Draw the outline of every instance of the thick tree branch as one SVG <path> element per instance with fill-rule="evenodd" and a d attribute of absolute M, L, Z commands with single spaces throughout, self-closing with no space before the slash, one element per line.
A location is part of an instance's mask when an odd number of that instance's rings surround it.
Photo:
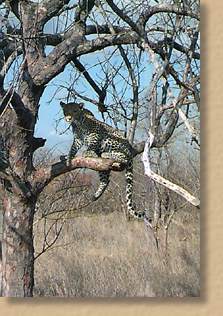
<path fill-rule="evenodd" d="M 124 170 L 125 166 L 118 163 L 113 160 L 109 159 L 99 158 L 95 158 L 75 157 L 71 162 L 71 166 L 67 166 L 66 160 L 61 161 L 54 164 L 48 167 L 41 168 L 35 171 L 32 175 L 32 179 L 30 180 L 32 184 L 35 194 L 39 194 L 44 188 L 48 184 L 54 179 L 59 176 L 65 173 L 69 172 L 78 168 L 88 168 L 97 171 L 103 171 L 107 170 L 120 171 Z"/>
<path fill-rule="evenodd" d="M 91 41 L 86 41 L 82 43 L 79 44 L 77 48 L 77 56 L 82 56 L 80 55 L 86 54 L 99 50 L 103 49 L 109 46 L 115 45 L 119 45 L 136 44 L 140 42 L 140 37 L 134 31 L 131 31 L 127 32 L 122 32 L 115 35 L 106 35 L 102 37 L 95 39 Z M 162 57 L 164 54 L 163 48 L 165 44 L 165 41 L 160 41 L 156 43 L 152 42 L 153 41 L 148 41 L 148 44 L 154 52 L 158 54 Z M 186 52 L 187 50 L 188 49 L 176 43 L 176 46 L 174 43 L 174 48 L 182 52 Z M 200 58 L 200 54 L 194 53 L 193 58 L 198 59 Z"/>
<path fill-rule="evenodd" d="M 137 43 L 139 39 L 136 33 L 131 31 L 127 33 L 121 33 L 114 35 L 108 35 L 89 41 L 82 43 L 77 47 L 77 56 L 79 56 L 103 49 L 110 46 L 117 45 L 135 44 Z"/>
<path fill-rule="evenodd" d="M 41 58 L 35 67 L 28 67 L 35 84 L 38 85 L 43 85 L 47 83 L 52 79 L 58 74 L 63 71 L 64 67 L 76 56 L 76 51 L 79 44 L 85 42 L 85 23 L 88 15 L 92 9 L 94 5 L 94 0 L 80 0 L 79 5 L 76 10 L 75 15 L 75 23 L 71 29 L 66 33 L 66 37 L 64 41 L 56 46 L 52 52 L 45 58 Z M 62 2 L 57 2 L 58 6 L 60 6 Z"/>
<path fill-rule="evenodd" d="M 162 53 L 161 48 L 165 46 L 167 44 L 173 45 L 173 48 L 180 52 L 187 54 L 189 50 L 189 48 L 183 46 L 176 42 L 172 42 L 172 38 L 165 38 L 165 40 L 159 41 L 156 43 L 150 41 L 151 48 L 157 53 L 161 54 Z M 67 38 L 67 34 L 47 34 L 43 35 L 46 40 L 46 44 L 48 45 L 55 46 L 59 44 L 65 39 Z M 136 32 L 132 32 L 129 28 L 119 27 L 114 27 L 114 28 L 116 35 L 121 35 L 126 34 L 127 37 L 131 37 L 131 43 L 138 43 L 139 41 L 139 37 Z M 86 29 L 86 35 L 91 34 L 111 34 L 111 32 L 108 26 L 107 25 L 96 27 L 92 25 L 93 26 L 87 26 Z M 193 56 L 192 57 L 199 60 L 201 55 L 197 52 L 193 52 Z M 126 41 L 122 44 L 127 44 Z"/>
<path fill-rule="evenodd" d="M 48 56 L 37 63 L 30 71 L 35 85 L 40 86 L 46 84 L 58 74 L 62 72 L 64 68 L 72 59 L 76 54 L 77 47 L 79 43 L 83 42 L 83 35 L 76 30 L 75 29 L 72 36 L 56 46 L 52 52 Z"/>
<path fill-rule="evenodd" d="M 86 35 L 97 34 L 111 34 L 111 31 L 108 25 L 87 25 L 86 28 Z M 124 32 L 128 32 L 129 30 L 129 28 L 121 26 L 115 26 L 114 24 L 113 28 L 116 34 L 117 33 Z"/>
<path fill-rule="evenodd" d="M 34 83 L 38 86 L 46 84 L 58 74 L 63 71 L 64 67 L 75 57 L 76 57 L 99 50 L 109 46 L 121 44 L 137 43 L 137 37 L 135 36 L 135 32 L 124 33 L 113 36 L 114 35 L 109 35 L 98 38 L 94 40 L 88 41 L 84 39 L 82 34 L 77 30 L 73 30 L 71 37 L 65 40 L 61 43 L 57 45 L 51 53 L 45 58 L 30 69 L 31 73 Z"/>
<path fill-rule="evenodd" d="M 70 31 L 66 31 L 68 32 L 53 34 L 43 34 L 43 37 L 45 40 L 46 45 L 56 46 L 69 37 L 70 37 Z M 87 25 L 85 28 L 85 35 L 102 34 L 111 34 L 111 32 L 108 26 L 109 25 L 97 25 L 99 26 L 91 25 Z M 125 27 L 115 26 L 113 26 L 116 33 L 125 33 L 130 31 L 130 29 Z"/>

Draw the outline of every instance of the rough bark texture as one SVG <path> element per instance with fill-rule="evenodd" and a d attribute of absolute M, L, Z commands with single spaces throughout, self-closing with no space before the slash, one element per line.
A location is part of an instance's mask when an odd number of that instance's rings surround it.
<path fill-rule="evenodd" d="M 23 45 L 23 61 L 20 67 L 19 87 L 17 93 L 12 89 L 8 94 L 9 98 L 0 120 L 0 134 L 2 141 L 1 151 L 3 151 L 7 164 L 2 171 L 3 176 L 1 182 L 4 212 L 3 217 L 3 230 L 2 251 L 3 255 L 2 266 L 2 295 L 10 297 L 25 297 L 32 296 L 34 280 L 34 252 L 32 231 L 36 197 L 32 194 L 32 186 L 28 179 L 33 170 L 32 160 L 34 150 L 43 145 L 45 140 L 34 139 L 34 130 L 38 112 L 40 98 L 44 90 L 44 87 L 36 87 L 30 74 L 30 70 L 33 65 L 43 53 L 42 46 L 37 37 L 32 40 L 24 40 Z M 18 1 L 10 1 L 12 12 L 23 21 L 21 31 L 23 37 L 32 37 L 41 31 L 41 25 L 36 24 L 36 5 L 29 2 L 21 2 L 18 8 Z M 1 91 L 4 99 L 4 90 L 2 84 Z M 10 102 L 12 107 L 8 107 Z"/>
<path fill-rule="evenodd" d="M 4 140 L 4 147 L 5 153 L 8 158 L 8 165 L 2 174 L 8 174 L 1 183 L 2 189 L 4 214 L 3 219 L 3 229 L 2 252 L 3 256 L 2 265 L 2 295 L 10 297 L 19 297 L 32 296 L 33 284 L 33 259 L 34 255 L 32 229 L 35 204 L 36 199 L 32 192 L 31 183 L 27 180 L 29 174 L 33 171 L 32 162 L 32 156 L 34 148 L 35 140 L 33 136 L 34 130 L 35 115 L 32 115 L 30 110 L 27 110 L 27 120 L 25 120 L 27 129 L 20 125 L 20 120 L 15 114 L 13 110 L 8 109 L 0 123 L 1 131 L 1 136 Z M 31 98 L 30 90 L 26 89 L 27 93 L 21 95 L 27 100 L 26 104 L 31 108 L 34 101 L 28 102 L 29 99 L 35 100 L 36 96 Z M 37 139 L 37 143 L 41 144 L 40 143 Z"/>
<path fill-rule="evenodd" d="M 34 280 L 33 276 L 34 262 L 34 255 L 32 231 L 33 219 L 35 205 L 34 201 L 23 201 L 14 195 L 8 193 L 4 198 L 4 226 L 3 237 L 2 252 L 3 258 L 2 262 L 3 266 L 2 281 L 2 296 L 11 297 L 27 297 L 32 296 L 33 284 Z"/>

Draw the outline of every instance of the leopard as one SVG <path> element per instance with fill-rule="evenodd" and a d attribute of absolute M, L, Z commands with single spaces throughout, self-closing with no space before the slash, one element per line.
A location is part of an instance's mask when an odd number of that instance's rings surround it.
<path fill-rule="evenodd" d="M 130 218 L 141 220 L 145 219 L 145 211 L 136 211 L 133 202 L 133 159 L 136 155 L 135 150 L 128 140 L 121 131 L 101 121 L 97 120 L 92 112 L 84 107 L 84 103 L 79 103 L 75 102 L 65 103 L 61 101 L 60 105 L 62 108 L 65 120 L 72 128 L 74 138 L 70 150 L 66 159 L 67 164 L 70 165 L 72 160 L 80 149 L 85 146 L 86 150 L 83 154 L 84 157 L 89 157 L 94 158 L 98 157 L 111 159 L 124 166 L 126 183 L 126 197 L 127 213 Z M 110 181 L 110 176 L 111 170 L 105 171 L 98 171 L 100 183 L 92 199 L 95 201 L 102 195 L 108 186 Z"/>

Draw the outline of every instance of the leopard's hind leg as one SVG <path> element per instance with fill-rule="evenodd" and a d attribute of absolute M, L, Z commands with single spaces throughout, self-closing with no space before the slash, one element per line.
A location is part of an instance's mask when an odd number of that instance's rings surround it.
<path fill-rule="evenodd" d="M 100 182 L 99 186 L 98 188 L 94 195 L 93 200 L 96 200 L 103 194 L 107 187 L 109 183 L 110 171 L 100 171 L 99 173 L 98 171 Z"/>
<path fill-rule="evenodd" d="M 103 194 L 107 187 L 109 183 L 110 171 L 101 171 L 97 174 L 99 174 L 100 183 L 98 188 L 94 195 L 93 201 L 94 200 L 96 200 Z M 123 163 L 127 163 L 126 157 L 123 154 L 114 152 L 103 152 L 101 155 L 102 158 L 113 159 L 118 162 Z"/>

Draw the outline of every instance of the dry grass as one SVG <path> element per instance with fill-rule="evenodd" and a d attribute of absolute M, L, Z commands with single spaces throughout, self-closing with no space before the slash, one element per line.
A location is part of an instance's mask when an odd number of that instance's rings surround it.
<path fill-rule="evenodd" d="M 106 215 L 96 215 L 89 217 L 78 217 L 65 223 L 62 234 L 54 247 L 37 259 L 35 265 L 35 296 L 96 297 L 123 297 L 132 296 L 145 297 L 168 296 L 199 296 L 199 218 L 198 211 L 194 209 L 189 212 L 181 211 L 177 213 L 170 227 L 168 250 L 165 255 L 162 245 L 162 231 L 160 231 L 160 241 L 161 249 L 157 251 L 151 231 L 141 222 L 126 221 L 122 213 L 113 213 Z M 40 232 L 38 227 L 38 238 L 36 238 L 36 247 L 41 246 Z"/>
<path fill-rule="evenodd" d="M 158 232 L 159 242 L 159 248 L 157 249 L 153 231 L 142 222 L 132 221 L 126 221 L 124 214 L 125 204 L 125 194 L 124 175 L 113 173 L 109 187 L 98 201 L 88 204 L 89 199 L 93 194 L 92 189 L 98 185 L 98 180 L 94 178 L 94 173 L 72 173 L 65 177 L 60 178 L 43 192 L 39 200 L 39 207 L 35 217 L 47 216 L 62 216 L 65 220 L 64 211 L 73 210 L 69 215 L 74 217 L 66 220 L 59 238 L 53 246 L 35 261 L 35 296 L 87 297 L 135 297 L 200 296 L 200 275 L 199 270 L 200 252 L 199 210 L 192 207 L 176 194 L 160 186 L 158 187 L 144 175 L 140 161 L 136 161 L 134 171 L 135 176 L 134 201 L 138 209 L 148 209 L 153 214 L 158 195 L 161 213 Z M 188 163 L 182 158 L 179 165 L 173 162 L 165 165 L 165 160 L 162 160 L 162 174 L 172 181 L 181 185 L 198 196 L 199 180 L 199 160 Z M 52 218 L 45 223 L 42 218 L 34 228 L 36 254 L 40 251 L 47 233 L 43 230 L 52 224 Z M 172 219 L 168 232 L 168 248 L 165 247 L 165 231 L 164 226 L 166 220 L 173 210 L 177 211 Z M 53 229 L 48 237 L 53 238 Z M 80 181 L 84 174 L 84 181 Z M 60 225 L 61 220 L 56 224 Z"/>

